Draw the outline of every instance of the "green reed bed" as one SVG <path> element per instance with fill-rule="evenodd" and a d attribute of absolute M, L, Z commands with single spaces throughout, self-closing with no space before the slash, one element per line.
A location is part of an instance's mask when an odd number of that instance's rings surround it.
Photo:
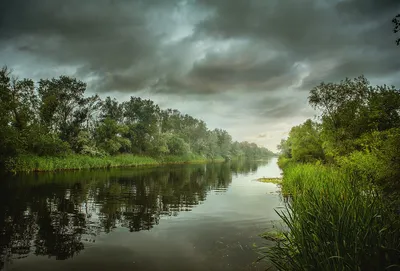
<path fill-rule="evenodd" d="M 378 192 L 366 183 L 359 182 L 355 177 L 345 173 L 336 168 L 312 165 L 291 165 L 284 169 L 284 177 L 282 187 L 283 193 L 291 196 L 286 211 L 278 212 L 289 230 L 283 233 L 284 238 L 276 243 L 274 247 L 266 253 L 279 270 L 400 270 L 400 241 L 399 214 L 391 208 Z"/>
<path fill-rule="evenodd" d="M 198 155 L 172 156 L 165 156 L 156 158 L 145 156 L 137 156 L 129 154 L 121 155 L 100 157 L 96 157 L 84 155 L 70 155 L 62 157 L 52 157 L 29 155 L 21 155 L 10 160 L 6 165 L 6 170 L 10 172 L 29 172 L 52 171 L 72 170 L 123 167 L 130 167 L 150 165 L 171 164 L 184 164 L 189 163 L 193 164 L 211 162 L 224 162 L 223 158 L 218 157 L 212 160 L 206 158 L 206 157 Z"/>
<path fill-rule="evenodd" d="M 7 167 L 8 171 L 15 172 L 53 171 L 68 170 L 90 169 L 95 168 L 102 168 L 123 167 L 145 165 L 156 165 L 160 163 L 153 158 L 144 156 L 124 155 L 100 157 L 96 157 L 81 155 L 71 155 L 63 157 L 48 157 L 29 155 L 23 155 L 13 159 L 8 162 Z"/>

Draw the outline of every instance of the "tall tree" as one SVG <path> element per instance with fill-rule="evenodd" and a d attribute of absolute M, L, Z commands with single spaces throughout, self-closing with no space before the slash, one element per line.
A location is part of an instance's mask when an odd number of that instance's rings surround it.
<path fill-rule="evenodd" d="M 141 153 L 145 153 L 151 146 L 151 142 L 160 132 L 160 108 L 153 101 L 149 100 L 142 99 L 139 97 L 133 97 L 128 101 L 123 103 L 124 113 L 124 122 L 129 128 L 129 139 L 131 139 L 133 150 Z"/>
<path fill-rule="evenodd" d="M 42 102 L 41 107 L 41 119 L 49 130 L 60 134 L 61 140 L 70 141 L 72 136 L 76 135 L 80 127 L 80 125 L 84 123 L 86 119 L 85 107 L 88 101 L 84 96 L 86 88 L 86 84 L 73 78 L 65 76 L 61 76 L 57 79 L 43 79 L 39 81 L 39 86 L 38 91 Z"/>

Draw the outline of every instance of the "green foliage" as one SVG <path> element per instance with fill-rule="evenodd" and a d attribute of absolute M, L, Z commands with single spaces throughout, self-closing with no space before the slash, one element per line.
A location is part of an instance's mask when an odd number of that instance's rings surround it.
<path fill-rule="evenodd" d="M 61 139 L 50 134 L 46 134 L 42 133 L 44 134 L 39 134 L 33 139 L 35 140 L 31 140 L 31 144 L 29 149 L 31 152 L 36 154 L 40 156 L 61 156 L 66 155 L 71 153 L 71 149 L 68 142 L 62 141 Z"/>
<path fill-rule="evenodd" d="M 283 155 L 281 155 L 280 157 L 279 155 L 278 161 L 277 163 L 280 168 L 283 169 L 292 163 L 294 162 L 289 158 Z"/>
<path fill-rule="evenodd" d="M 287 139 L 281 141 L 279 147 L 281 154 L 277 164 L 285 171 L 281 190 L 288 199 L 287 210 L 279 214 L 289 229 L 268 254 L 279 270 L 388 270 L 400 267 L 400 219 L 399 214 L 400 194 L 400 91 L 392 87 L 383 86 L 371 87 L 365 77 L 361 76 L 352 80 L 347 78 L 339 83 L 322 83 L 310 91 L 309 103 L 321 112 L 320 123 L 314 123 L 308 120 L 303 124 L 292 128 Z"/>
<path fill-rule="evenodd" d="M 39 156 L 69 156 L 79 154 L 88 157 L 105 159 L 109 155 L 129 154 L 158 157 L 176 157 L 179 161 L 227 159 L 234 157 L 246 157 L 252 159 L 258 159 L 271 156 L 272 152 L 255 144 L 232 142 L 232 138 L 227 131 L 219 129 L 210 130 L 203 121 L 171 109 L 162 110 L 153 101 L 132 96 L 128 101 L 121 103 L 108 96 L 103 102 L 97 95 L 85 96 L 86 84 L 74 78 L 63 76 L 51 79 L 42 79 L 36 84 L 30 79 L 20 80 L 11 76 L 11 72 L 7 68 L 3 68 L 0 73 L 0 166 L 6 163 L 16 165 L 10 168 L 27 170 L 30 165 L 32 170 L 37 168 L 36 163 L 41 165 L 53 160 L 37 158 Z M 69 162 L 65 165 L 57 160 L 42 168 L 69 168 Z M 79 164 L 72 163 L 72 168 L 80 168 Z M 85 161 L 77 159 L 86 165 Z M 92 164 L 97 167 L 97 162 Z"/>
<path fill-rule="evenodd" d="M 156 165 L 160 163 L 151 157 L 128 155 L 123 155 L 100 157 L 96 157 L 84 155 L 70 155 L 65 157 L 45 156 L 21 155 L 11 159 L 7 163 L 7 167 L 9 171 L 14 172 L 50 171 L 69 170 L 74 170 L 98 168 L 128 167 L 143 165 Z"/>
<path fill-rule="evenodd" d="M 128 152 L 131 147 L 131 141 L 123 136 L 128 133 L 128 128 L 126 125 L 120 124 L 117 121 L 110 118 L 106 118 L 96 127 L 94 135 L 95 140 L 98 147 L 108 153 L 112 155 L 123 152 Z"/>
<path fill-rule="evenodd" d="M 281 156 L 283 157 L 280 161 L 280 166 L 282 167 L 290 160 L 294 162 L 307 163 L 312 163 L 321 160 L 325 160 L 325 155 L 322 144 L 323 144 L 320 136 L 321 130 L 320 125 L 308 119 L 306 122 L 298 126 L 293 127 L 290 132 L 288 139 L 282 140 L 278 148 L 281 152 Z"/>
<path fill-rule="evenodd" d="M 324 160 L 324 152 L 322 148 L 322 142 L 319 136 L 320 131 L 318 125 L 310 120 L 308 120 L 303 124 L 292 128 L 289 135 L 290 137 L 291 155 L 293 160 L 297 162 L 302 162 L 304 163 L 309 162 L 313 162 L 317 160 Z"/>
<path fill-rule="evenodd" d="M 174 155 L 185 155 L 189 154 L 189 150 L 190 148 L 188 144 L 181 138 L 171 133 L 166 135 L 166 141 L 167 147 L 169 151 L 169 154 Z"/>
<path fill-rule="evenodd" d="M 140 156 L 128 154 L 123 154 L 110 156 L 106 156 L 104 153 L 100 154 L 96 153 L 94 154 L 89 152 L 86 154 L 72 154 L 64 156 L 39 156 L 27 154 L 11 158 L 6 161 L 6 169 L 10 172 L 33 172 L 50 171 L 73 170 L 100 168 L 131 167 L 148 165 L 171 164 L 202 163 L 210 162 L 210 160 L 203 156 L 193 154 L 179 155 L 166 155 L 158 158 L 154 158 L 147 156 Z M 219 162 L 224 161 L 223 157 L 218 157 L 212 161 Z"/>
<path fill-rule="evenodd" d="M 280 143 L 277 147 L 280 152 L 281 156 L 284 157 L 288 158 L 288 159 L 292 158 L 292 151 L 291 144 L 290 140 L 281 139 Z"/>
<path fill-rule="evenodd" d="M 361 76 L 352 80 L 347 78 L 339 83 L 322 83 L 311 90 L 309 98 L 310 104 L 315 108 L 321 111 L 322 127 L 321 136 L 324 142 L 325 151 L 332 157 L 346 155 L 357 149 L 356 140 L 366 133 L 370 133 L 374 131 L 384 131 L 393 128 L 400 127 L 400 91 L 393 87 L 383 86 L 371 87 L 368 81 L 365 77 Z"/>
<path fill-rule="evenodd" d="M 337 164 L 344 170 L 358 177 L 367 181 L 371 182 L 379 180 L 382 180 L 385 175 L 385 171 L 386 167 L 385 161 L 378 158 L 377 155 L 372 152 L 359 151 L 355 151 L 349 155 L 337 158 Z"/>
<path fill-rule="evenodd" d="M 148 152 L 155 156 L 162 156 L 170 153 L 170 150 L 168 144 L 168 138 L 166 134 L 156 134 L 151 140 L 151 145 Z"/>
<path fill-rule="evenodd" d="M 295 165 L 285 168 L 283 183 L 284 193 L 291 195 L 290 202 L 286 211 L 279 213 L 284 222 L 288 227 L 289 231 L 285 232 L 283 240 L 278 240 L 277 244 L 268 253 L 271 259 L 279 270 L 382 270 L 400 264 L 400 241 L 399 220 L 393 212 L 377 192 L 371 187 L 343 171 L 325 166 L 303 165 Z"/>
<path fill-rule="evenodd" d="M 82 125 L 86 122 L 88 115 L 88 105 L 94 98 L 85 98 L 84 95 L 86 88 L 86 84 L 73 78 L 65 76 L 61 76 L 57 79 L 43 79 L 39 81 L 39 86 L 37 90 L 39 98 L 42 102 L 40 109 L 42 123 L 47 129 L 58 134 L 62 140 L 69 142 L 72 148 L 77 151 L 79 147 L 74 145 L 74 140 L 82 129 Z"/>

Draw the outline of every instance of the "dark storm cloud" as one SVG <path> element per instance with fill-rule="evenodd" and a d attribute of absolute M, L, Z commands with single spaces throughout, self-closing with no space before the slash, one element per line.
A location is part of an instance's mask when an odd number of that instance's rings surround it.
<path fill-rule="evenodd" d="M 296 53 L 290 56 L 295 60 L 301 58 L 305 55 L 316 52 L 316 49 L 325 50 L 336 47 L 348 42 L 348 40 L 336 39 L 334 37 L 345 31 L 340 27 L 344 24 L 337 20 L 337 14 L 331 11 L 331 7 L 318 5 L 318 3 L 324 3 L 320 0 L 310 0 L 298 1 L 294 0 L 280 1 L 265 1 L 261 0 L 241 1 L 235 1 L 223 0 L 219 1 L 205 0 L 200 2 L 215 10 L 215 14 L 197 25 L 197 29 L 199 33 L 221 38 L 230 38 L 237 37 L 266 40 L 277 49 L 286 50 L 291 53 Z M 349 33 L 346 38 L 351 39 L 352 35 Z"/>
<path fill-rule="evenodd" d="M 220 1 L 202 0 L 201 4 L 214 10 L 214 14 L 197 25 L 197 32 L 201 35 L 224 39 L 241 38 L 246 38 L 257 41 L 262 40 L 269 43 L 278 50 L 284 50 L 293 62 L 302 61 L 308 64 L 311 70 L 309 78 L 305 80 L 302 89 L 309 90 L 312 84 L 317 84 L 323 80 L 338 80 L 363 74 L 372 78 L 384 74 L 389 75 L 399 71 L 400 66 L 399 49 L 394 46 L 394 37 L 392 31 L 391 19 L 400 9 L 400 1 L 394 0 L 353 0 L 335 1 L 311 0 L 299 1 L 295 0 L 281 1 L 234 1 L 224 0 Z M 328 70 L 322 70 L 318 62 L 322 59 L 329 60 L 336 65 Z"/>
<path fill-rule="evenodd" d="M 322 82 L 340 81 L 346 77 L 354 77 L 364 74 L 371 82 L 380 81 L 400 87 L 400 47 L 395 45 L 396 36 L 393 32 L 392 18 L 400 12 L 400 0 L 84 0 L 2 0 L 0 4 L 0 56 L 7 65 L 15 66 L 24 72 L 42 76 L 57 76 L 66 71 L 88 82 L 90 91 L 103 93 L 115 91 L 121 99 L 133 94 L 146 92 L 150 98 L 157 98 L 159 102 L 170 101 L 170 107 L 180 106 L 187 113 L 202 111 L 210 104 L 216 102 L 210 113 L 243 121 L 251 114 L 258 125 L 266 120 L 277 123 L 287 123 L 281 129 L 290 128 L 289 117 L 298 122 L 313 115 L 311 111 L 306 111 L 308 90 Z M 191 99 L 193 103 L 172 102 L 179 96 Z M 210 115 L 206 121 L 216 124 L 217 120 Z M 238 125 L 237 131 L 246 130 Z M 176 98 L 167 99 L 168 95 Z"/>
<path fill-rule="evenodd" d="M 381 15 L 386 14 L 392 14 L 396 13 L 396 8 L 399 8 L 399 0 L 354 0 L 348 1 L 350 0 L 340 1 L 340 2 L 337 6 L 338 10 L 342 13 L 351 16 L 353 20 L 355 19 L 357 20 L 362 19 L 366 21 L 370 21 L 371 17 L 376 17 L 377 14 Z"/>
<path fill-rule="evenodd" d="M 236 55 L 229 55 L 232 58 L 220 59 L 215 55 L 210 55 L 205 60 L 195 64 L 188 75 L 189 79 L 199 82 L 205 82 L 210 81 L 216 84 L 221 89 L 228 88 L 237 85 L 244 87 L 248 86 L 256 90 L 273 79 L 282 75 L 290 70 L 291 63 L 286 59 L 276 57 L 276 58 L 270 60 L 266 60 L 259 63 L 255 60 L 251 60 L 245 59 L 237 61 L 235 59 Z M 273 87 L 277 87 L 280 85 L 278 84 Z"/>
<path fill-rule="evenodd" d="M 304 108 L 305 103 L 301 103 L 298 99 L 294 98 L 286 97 L 287 98 L 276 99 L 266 98 L 259 101 L 254 104 L 252 108 L 253 113 L 259 116 L 264 119 L 268 118 L 269 119 L 280 120 L 289 117 L 293 116 L 294 114 L 297 116 L 301 115 L 301 110 L 303 106 Z"/>
<path fill-rule="evenodd" d="M 160 92 L 169 93 L 220 94 L 227 91 L 233 92 L 237 92 L 242 94 L 248 92 L 256 93 L 262 91 L 274 91 L 277 89 L 290 86 L 293 79 L 297 77 L 295 73 L 296 67 L 292 60 L 278 52 L 266 54 L 268 50 L 267 46 L 259 43 L 239 42 L 239 45 L 232 41 L 228 41 L 229 45 L 223 52 L 214 49 L 205 51 L 202 59 L 194 61 L 190 68 L 183 74 L 169 74 L 161 79 L 155 84 L 154 88 Z"/>
<path fill-rule="evenodd" d="M 134 91 L 149 87 L 160 93 L 214 94 L 229 91 L 249 92 L 272 91 L 289 87 L 299 76 L 292 68 L 297 61 L 307 63 L 311 71 L 300 88 L 306 90 L 323 80 L 339 80 L 346 76 L 356 76 L 362 73 L 372 77 L 399 71 L 400 61 L 393 55 L 399 51 L 393 44 L 390 21 L 400 5 L 398 0 L 346 0 L 342 1 L 306 0 L 302 1 L 292 0 L 283 1 L 245 0 L 151 1 L 105 0 L 73 1 L 50 0 L 15 0 L 2 2 L 0 9 L 0 44 L 3 48 L 12 44 L 19 51 L 41 57 L 44 61 L 77 66 L 79 75 L 97 77 L 92 86 L 97 90 Z M 177 26 L 170 19 L 176 11 L 182 11 L 181 6 L 191 6 L 177 16 L 192 16 L 200 12 L 208 15 L 191 25 L 194 31 L 185 38 L 172 43 L 165 42 Z M 330 59 L 337 64 L 327 70 L 320 70 L 319 59 Z M 199 42 L 210 44 L 202 50 L 194 50 Z M 225 49 L 217 50 L 218 43 L 226 43 Z"/>
<path fill-rule="evenodd" d="M 41 57 L 42 60 L 47 60 L 64 65 L 75 65 L 80 67 L 79 72 L 102 77 L 108 87 L 131 87 L 135 88 L 143 86 L 148 77 L 137 66 L 147 67 L 146 63 L 153 60 L 159 48 L 160 41 L 165 35 L 163 29 L 158 30 L 149 23 L 151 16 L 157 16 L 157 13 L 169 12 L 175 5 L 175 1 L 169 1 L 167 6 L 164 1 L 124 1 L 102 0 L 76 1 L 48 0 L 15 0 L 11 1 L 2 1 L 0 8 L 0 47 L 15 46 L 17 50 Z M 124 76 L 127 71 L 135 74 L 131 76 Z"/>

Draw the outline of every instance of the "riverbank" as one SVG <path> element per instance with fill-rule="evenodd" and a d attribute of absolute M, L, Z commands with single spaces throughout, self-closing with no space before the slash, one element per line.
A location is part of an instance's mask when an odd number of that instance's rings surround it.
<path fill-rule="evenodd" d="M 353 174 L 338 167 L 310 164 L 292 164 L 283 167 L 282 194 L 287 198 L 287 209 L 278 213 L 289 230 L 281 233 L 276 245 L 266 253 L 270 259 L 279 270 L 382 270 L 400 265 L 400 218 L 394 207 L 377 188 Z"/>
<path fill-rule="evenodd" d="M 57 171 L 71 170 L 94 169 L 126 167 L 153 166 L 167 164 L 182 164 L 216 162 L 223 162 L 224 160 L 221 156 L 214 159 L 208 159 L 205 157 L 197 155 L 175 156 L 165 156 L 156 158 L 148 156 L 141 156 L 126 154 L 127 155 L 122 155 L 99 157 L 95 157 L 83 155 L 72 155 L 61 157 L 57 157 L 26 155 L 22 155 L 12 159 L 6 165 L 6 171 L 15 173 L 20 172 L 34 172 Z"/>

